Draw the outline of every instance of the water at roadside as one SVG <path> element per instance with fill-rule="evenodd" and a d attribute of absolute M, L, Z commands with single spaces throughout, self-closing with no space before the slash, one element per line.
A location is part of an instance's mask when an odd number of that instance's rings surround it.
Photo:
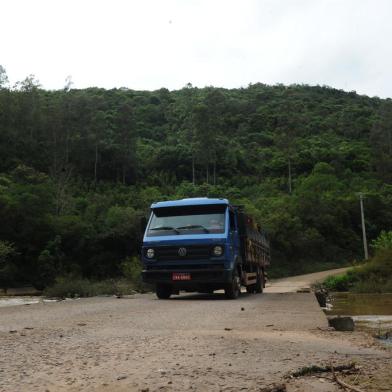
<path fill-rule="evenodd" d="M 372 315 L 383 315 L 385 316 L 392 315 L 392 293 L 388 294 L 367 294 L 346 292 L 342 293 L 338 292 L 330 293 L 330 306 L 326 313 L 330 315 L 349 315 L 353 316 Z"/>
<path fill-rule="evenodd" d="M 41 302 L 46 302 L 47 300 L 42 297 L 42 292 L 38 290 L 31 286 L 24 286 L 26 287 L 9 288 L 6 294 L 3 290 L 0 290 L 0 308 L 3 307 L 22 305 L 28 305 L 35 304 Z"/>
<path fill-rule="evenodd" d="M 325 312 L 328 316 L 336 315 L 352 317 L 358 330 L 366 330 L 378 335 L 387 337 L 386 342 L 392 345 L 392 294 L 376 294 L 342 293 L 331 293 Z"/>
<path fill-rule="evenodd" d="M 36 296 L 0 296 L 0 307 L 14 306 L 19 305 L 28 305 L 35 304 L 43 301 L 42 297 Z"/>

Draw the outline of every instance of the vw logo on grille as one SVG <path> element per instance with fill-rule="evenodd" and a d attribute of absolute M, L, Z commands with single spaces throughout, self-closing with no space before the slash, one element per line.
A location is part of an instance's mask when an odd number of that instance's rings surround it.
<path fill-rule="evenodd" d="M 187 252 L 186 248 L 182 247 L 180 248 L 179 248 L 178 252 L 179 256 L 183 256 L 182 257 L 186 256 Z"/>

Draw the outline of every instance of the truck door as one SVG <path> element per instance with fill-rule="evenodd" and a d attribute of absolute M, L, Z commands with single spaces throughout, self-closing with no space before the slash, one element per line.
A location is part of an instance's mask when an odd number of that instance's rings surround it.
<path fill-rule="evenodd" d="M 234 259 L 238 256 L 239 252 L 239 242 L 238 227 L 236 217 L 233 211 L 229 209 L 229 222 L 230 242 L 232 250 L 233 258 Z"/>

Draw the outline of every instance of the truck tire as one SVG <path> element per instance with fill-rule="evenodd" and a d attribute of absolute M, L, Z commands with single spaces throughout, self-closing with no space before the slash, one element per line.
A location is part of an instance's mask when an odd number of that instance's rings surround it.
<path fill-rule="evenodd" d="M 170 286 L 158 284 L 156 286 L 156 294 L 159 299 L 169 299 L 172 293 L 172 289 Z"/>
<path fill-rule="evenodd" d="M 256 292 L 255 285 L 254 284 L 246 286 L 246 289 L 247 293 L 248 293 L 252 294 Z"/>
<path fill-rule="evenodd" d="M 260 269 L 258 270 L 257 279 L 255 291 L 257 293 L 263 293 L 264 285 L 264 273 L 263 269 Z"/>
<path fill-rule="evenodd" d="M 225 297 L 228 299 L 237 299 L 240 294 L 241 290 L 241 283 L 239 275 L 237 270 L 236 269 L 233 273 L 232 280 L 230 284 L 225 288 Z"/>

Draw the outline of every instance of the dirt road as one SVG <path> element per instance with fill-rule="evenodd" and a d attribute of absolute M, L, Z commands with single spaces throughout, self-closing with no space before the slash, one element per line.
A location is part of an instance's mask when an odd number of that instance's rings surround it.
<path fill-rule="evenodd" d="M 354 360 L 368 369 L 372 366 L 390 372 L 391 352 L 373 345 L 370 339 L 358 333 L 344 333 L 326 330 L 327 322 L 311 293 L 269 293 L 245 295 L 234 301 L 225 300 L 222 294 L 210 295 L 183 295 L 159 302 L 152 294 L 138 295 L 127 298 L 95 298 L 65 301 L 54 303 L 0 308 L 0 391 L 185 391 L 259 391 L 273 383 L 287 383 L 287 391 L 338 391 L 335 385 L 319 378 L 310 378 L 288 381 L 284 379 L 287 374 L 304 366 L 329 364 L 330 360 L 339 365 Z"/>
<path fill-rule="evenodd" d="M 346 267 L 332 270 L 313 273 L 302 275 L 293 276 L 286 278 L 274 280 L 270 283 L 267 283 L 267 287 L 265 292 L 270 293 L 279 293 L 303 291 L 309 290 L 313 284 L 319 282 L 323 281 L 326 277 L 338 275 L 343 273 L 350 268 Z"/>

